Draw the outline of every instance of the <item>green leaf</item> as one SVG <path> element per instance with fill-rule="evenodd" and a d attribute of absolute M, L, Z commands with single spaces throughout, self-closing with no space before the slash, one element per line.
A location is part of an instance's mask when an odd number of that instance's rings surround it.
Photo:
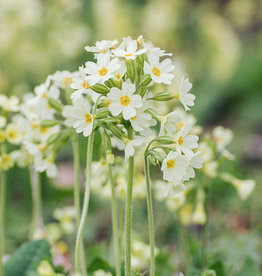
<path fill-rule="evenodd" d="M 261 275 L 260 272 L 259 265 L 254 259 L 250 257 L 246 257 L 246 258 L 242 267 L 238 273 L 237 272 L 236 276 L 244 276 L 248 275 L 257 276 Z"/>
<path fill-rule="evenodd" d="M 216 273 L 216 275 L 223 276 L 227 276 L 227 275 L 223 262 L 220 260 L 218 260 L 216 261 L 208 267 L 210 268 L 208 269 L 214 270 Z"/>
<path fill-rule="evenodd" d="M 21 246 L 11 257 L 4 266 L 4 276 L 27 276 L 35 272 L 41 260 L 51 260 L 50 247 L 46 240 L 40 240 L 28 242 Z"/>
<path fill-rule="evenodd" d="M 100 257 L 95 257 L 88 266 L 87 272 L 90 273 L 91 273 L 97 270 L 101 269 L 108 272 L 114 273 L 114 269 L 109 262 L 108 262 Z"/>

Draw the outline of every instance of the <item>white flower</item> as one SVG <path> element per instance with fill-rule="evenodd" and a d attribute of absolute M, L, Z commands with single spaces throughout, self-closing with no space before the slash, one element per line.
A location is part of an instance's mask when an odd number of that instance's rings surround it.
<path fill-rule="evenodd" d="M 198 201 L 195 209 L 192 215 L 192 221 L 195 225 L 196 224 L 202 225 L 206 223 L 206 218 L 207 220 L 206 214 L 204 209 L 204 205 L 203 202 L 199 201 L 199 203 Z"/>
<path fill-rule="evenodd" d="M 19 100 L 16 96 L 12 96 L 9 98 L 5 95 L 0 95 L 0 108 L 1 106 L 3 110 L 11 112 L 15 112 L 18 111 Z"/>
<path fill-rule="evenodd" d="M 97 63 L 91 62 L 86 62 L 85 74 L 86 72 L 87 74 L 86 81 L 92 86 L 98 83 L 102 84 L 107 80 L 114 77 L 113 73 L 118 70 L 121 66 L 118 59 L 116 58 L 110 60 L 110 56 L 107 52 L 107 54 L 99 54 L 97 57 Z"/>
<path fill-rule="evenodd" d="M 5 127 L 6 123 L 6 118 L 2 116 L 0 116 L 0 128 L 1 128 Z"/>
<path fill-rule="evenodd" d="M 246 200 L 250 195 L 253 191 L 255 187 L 256 183 L 255 181 L 250 179 L 248 180 L 241 180 L 228 173 L 222 173 L 221 176 L 223 180 L 228 182 L 230 183 L 236 188 L 240 198 L 243 200 Z"/>
<path fill-rule="evenodd" d="M 136 109 L 142 106 L 143 104 L 140 95 L 134 94 L 136 90 L 135 84 L 123 83 L 122 88 L 122 90 L 116 87 L 111 88 L 110 92 L 107 95 L 111 103 L 110 102 L 109 108 L 110 112 L 115 116 L 120 115 L 118 114 L 122 113 L 125 120 L 128 120 L 135 116 L 136 116 Z"/>
<path fill-rule="evenodd" d="M 63 89 L 69 88 L 71 86 L 73 77 L 79 72 L 70 73 L 72 72 L 66 71 L 58 71 L 52 76 L 53 82 L 54 80 L 55 85 Z"/>
<path fill-rule="evenodd" d="M 162 172 L 163 170 L 163 179 L 167 181 L 172 181 L 170 182 L 178 183 L 182 180 L 186 173 L 186 170 L 189 164 L 188 158 L 186 156 L 182 155 L 178 152 L 170 151 L 166 157 L 163 161 L 161 169 Z"/>
<path fill-rule="evenodd" d="M 142 54 L 146 52 L 147 49 L 144 48 L 139 50 L 136 48 L 138 48 L 137 41 L 135 40 L 131 40 L 133 41 L 128 42 L 126 46 L 126 49 L 120 48 L 120 47 L 112 51 L 113 54 L 118 57 L 122 57 L 128 60 L 132 60 L 136 59 L 137 56 Z"/>
<path fill-rule="evenodd" d="M 130 119 L 130 122 L 134 130 L 138 132 L 141 131 L 143 131 L 151 126 L 156 124 L 156 120 L 151 118 L 153 117 L 148 113 L 145 112 L 146 107 L 144 106 L 141 107 L 136 110 L 136 115 Z"/>
<path fill-rule="evenodd" d="M 116 40 L 103 40 L 101 41 L 96 41 L 96 42 L 95 46 L 86 46 L 85 49 L 88 52 L 100 53 L 104 53 L 108 52 L 113 48 L 115 48 L 118 43 L 118 41 Z"/>
<path fill-rule="evenodd" d="M 10 124 L 9 124 L 6 129 L 6 137 L 9 143 L 13 144 L 17 144 L 16 145 L 21 143 L 23 136 L 21 132 L 19 130 L 19 126 L 16 124 L 12 124 L 14 123 Z"/>
<path fill-rule="evenodd" d="M 111 143 L 113 148 L 117 148 L 119 151 L 123 151 L 125 148 L 125 143 L 123 141 L 116 137 L 111 137 Z"/>
<path fill-rule="evenodd" d="M 227 129 L 221 126 L 216 126 L 218 127 L 214 128 L 213 133 L 214 140 L 217 145 L 218 151 L 223 152 L 221 151 L 225 150 L 225 147 L 231 143 L 233 138 L 233 132 L 229 129 Z"/>
<path fill-rule="evenodd" d="M 179 99 L 183 106 L 184 106 L 185 110 L 189 110 L 191 109 L 187 106 L 194 106 L 195 95 L 194 95 L 188 92 L 191 90 L 192 86 L 188 79 L 184 79 L 184 75 L 181 80 L 181 81 L 178 93 L 174 93 L 176 94 L 174 96 Z"/>
<path fill-rule="evenodd" d="M 73 107 L 70 107 L 64 108 L 63 112 L 63 116 L 68 119 L 67 120 L 67 125 L 72 125 L 74 129 L 75 128 L 77 133 L 82 133 L 83 131 L 83 136 L 87 137 L 88 136 L 90 135 L 93 129 L 93 124 L 94 118 L 92 114 L 90 113 L 91 109 L 91 107 L 88 101 L 82 97 L 76 100 Z"/>
<path fill-rule="evenodd" d="M 133 156 L 135 151 L 135 147 L 141 146 L 146 141 L 142 138 L 136 138 L 132 140 L 127 139 L 123 142 L 125 142 L 125 156 L 127 159 L 131 156 Z"/>
<path fill-rule="evenodd" d="M 56 176 L 58 171 L 56 165 L 54 161 L 55 157 L 53 153 L 51 153 L 51 154 L 44 158 L 43 157 L 43 156 L 39 154 L 35 156 L 35 167 L 36 171 L 40 172 L 44 172 L 45 171 L 48 177 L 52 178 Z"/>
<path fill-rule="evenodd" d="M 161 123 L 160 131 L 159 136 L 166 135 L 173 136 L 176 131 L 176 125 L 181 119 L 179 113 L 176 111 L 174 111 L 162 117 L 160 117 Z"/>
<path fill-rule="evenodd" d="M 50 97 L 56 100 L 59 98 L 59 90 L 56 86 L 52 85 L 50 87 L 50 81 L 48 78 L 45 83 L 40 84 L 40 85 L 35 87 L 35 90 L 34 90 L 37 97 L 40 98 L 48 100 L 49 96 Z"/>
<path fill-rule="evenodd" d="M 176 141 L 176 148 L 180 153 L 181 151 L 185 154 L 191 155 L 193 154 L 192 149 L 194 149 L 198 147 L 198 143 L 199 137 L 196 135 L 189 134 L 191 130 L 191 125 L 186 125 L 177 133 L 175 141 Z"/>
<path fill-rule="evenodd" d="M 75 228 L 74 220 L 75 216 L 75 210 L 74 206 L 67 206 L 63 208 L 56 208 L 53 213 L 55 219 L 56 219 L 60 222 L 61 226 L 66 233 L 69 234 L 73 233 L 73 232 Z"/>
<path fill-rule="evenodd" d="M 159 61 L 160 55 L 159 51 L 151 51 L 148 55 L 148 59 L 149 63 L 145 61 L 144 66 L 144 71 L 146 74 L 150 74 L 153 81 L 157 83 L 171 84 L 171 81 L 174 77 L 175 76 L 169 72 L 173 71 L 176 67 L 172 64 L 171 59 L 166 59 L 161 62 Z"/>
<path fill-rule="evenodd" d="M 74 101 L 84 94 L 87 94 L 91 96 L 93 101 L 96 102 L 96 101 L 99 96 L 99 94 L 93 91 L 91 88 L 90 84 L 87 82 L 86 77 L 85 70 L 83 67 L 79 67 L 79 74 L 75 75 L 72 80 L 71 88 L 76 90 L 72 93 L 71 98 Z"/>
<path fill-rule="evenodd" d="M 125 62 L 123 61 L 119 61 L 121 65 L 121 67 L 117 70 L 114 72 L 114 79 L 116 83 L 119 83 L 121 79 L 122 79 L 125 74 L 127 69 L 126 68 Z"/>
<path fill-rule="evenodd" d="M 204 160 L 205 159 L 198 155 L 200 155 L 200 152 L 198 152 L 196 153 L 189 157 L 190 156 L 186 156 L 189 158 L 189 165 L 186 170 L 186 174 L 184 178 L 184 180 L 188 180 L 195 177 L 195 173 L 194 169 L 198 169 L 202 168 Z"/>
<path fill-rule="evenodd" d="M 33 162 L 33 158 L 31 154 L 27 151 L 25 147 L 22 147 L 20 150 L 12 151 L 10 154 L 12 158 L 20 168 L 24 168 L 32 164 Z"/>

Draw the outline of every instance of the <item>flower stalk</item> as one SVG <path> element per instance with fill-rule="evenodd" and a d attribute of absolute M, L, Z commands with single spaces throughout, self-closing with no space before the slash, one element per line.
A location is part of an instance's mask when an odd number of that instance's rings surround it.
<path fill-rule="evenodd" d="M 132 228 L 132 199 L 133 189 L 134 169 L 134 158 L 135 157 L 131 156 L 128 159 L 128 172 L 127 187 L 126 200 L 125 221 L 125 276 L 132 276 L 131 259 L 131 246 L 132 232 L 131 234 Z M 133 130 L 129 128 L 128 133 L 128 137 L 131 141 L 133 138 Z"/>
<path fill-rule="evenodd" d="M 150 177 L 149 162 L 146 154 L 145 153 L 144 161 L 146 181 L 147 193 L 147 200 L 148 220 L 149 229 L 150 245 L 150 276 L 154 276 L 155 274 L 155 248 L 154 229 L 154 225 L 153 210 L 152 193 L 151 188 Z"/>
<path fill-rule="evenodd" d="M 32 221 L 30 234 L 30 238 L 33 239 L 36 232 L 39 227 L 43 225 L 42 216 L 42 208 L 41 189 L 41 176 L 39 172 L 36 172 L 35 168 L 32 166 L 30 167 L 29 168 L 29 172 L 31 185 L 32 201 Z"/>
<path fill-rule="evenodd" d="M 80 165 L 79 167 L 80 162 L 79 149 L 79 145 L 77 137 L 74 132 L 74 134 L 72 138 L 73 156 L 74 160 L 74 203 L 76 215 L 76 225 L 78 230 L 80 223 L 81 210 L 80 203 L 80 196 L 79 183 Z M 86 270 L 85 255 L 83 239 L 82 238 L 81 243 L 80 253 L 82 272 L 83 270 L 84 276 Z"/>
<path fill-rule="evenodd" d="M 76 240 L 75 255 L 75 271 L 76 273 L 80 273 L 80 262 L 81 248 L 81 244 L 83 233 L 84 228 L 88 212 L 90 195 L 91 174 L 92 156 L 93 152 L 93 148 L 94 132 L 92 132 L 89 137 L 88 139 L 87 148 L 87 157 L 86 172 L 86 176 L 85 191 L 83 208 L 78 231 Z"/>
<path fill-rule="evenodd" d="M 4 223 L 5 205 L 5 176 L 3 171 L 1 171 L 1 175 L 0 192 L 0 276 L 3 276 L 3 264 L 4 246 Z"/>
<path fill-rule="evenodd" d="M 112 170 L 112 166 L 108 161 L 109 178 L 110 176 L 111 191 L 112 197 L 111 195 L 112 213 L 113 232 L 114 242 L 115 259 L 116 267 L 116 276 L 121 276 L 121 261 L 120 257 L 119 238 L 118 228 L 117 213 L 117 207 L 116 202 L 115 187 L 114 178 Z"/>

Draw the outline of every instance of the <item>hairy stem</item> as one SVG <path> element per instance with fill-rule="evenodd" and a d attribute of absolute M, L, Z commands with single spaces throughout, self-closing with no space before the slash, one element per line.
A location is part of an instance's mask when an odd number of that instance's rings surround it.
<path fill-rule="evenodd" d="M 88 139 L 87 154 L 86 176 L 85 191 L 83 208 L 81 217 L 78 231 L 76 240 L 75 255 L 75 271 L 76 273 L 80 273 L 80 260 L 81 244 L 83 232 L 88 212 L 89 204 L 90 193 L 91 173 L 92 158 L 93 150 L 93 144 L 94 132 L 92 132 Z"/>
<path fill-rule="evenodd" d="M 42 208 L 41 189 L 41 177 L 40 173 L 35 170 L 33 166 L 32 165 L 29 169 L 30 180 L 31 184 L 32 204 L 32 221 L 30 234 L 30 238 L 33 239 L 34 235 L 39 227 L 41 227 L 43 223 L 42 218 Z"/>
<path fill-rule="evenodd" d="M 3 264 L 4 246 L 4 223 L 5 205 L 5 176 L 3 171 L 1 171 L 1 175 L 0 192 L 0 276 L 3 276 Z"/>
<path fill-rule="evenodd" d="M 121 276 L 121 263 L 120 259 L 119 240 L 118 226 L 117 215 L 117 207 L 116 203 L 115 186 L 113 174 L 112 169 L 112 165 L 108 163 L 109 176 L 110 178 L 111 189 L 112 197 L 111 195 L 112 213 L 112 221 L 113 227 L 114 247 L 115 256 L 116 270 L 116 276 Z"/>
<path fill-rule="evenodd" d="M 146 154 L 144 158 L 145 174 L 146 178 L 147 196 L 147 200 L 148 220 L 149 229 L 150 243 L 150 276 L 154 276 L 155 274 L 155 248 L 154 231 L 154 227 L 153 208 L 152 195 L 150 179 L 149 162 L 147 157 Z"/>
<path fill-rule="evenodd" d="M 131 259 L 131 242 L 132 236 L 131 238 L 132 232 L 132 198 L 133 188 L 134 168 L 134 158 L 135 157 L 131 156 L 128 159 L 128 171 L 127 188 L 126 199 L 125 220 L 125 275 L 127 276 L 131 276 L 132 274 Z M 128 134 L 130 140 L 133 139 L 133 130 L 129 130 L 129 136 Z"/>
<path fill-rule="evenodd" d="M 80 198 L 79 181 L 80 167 L 80 163 L 79 146 L 77 136 L 75 135 L 72 140 L 73 153 L 74 161 L 74 203 L 76 215 L 76 221 L 77 229 L 79 228 L 80 222 L 81 209 L 80 206 Z M 83 275 L 86 275 L 86 270 L 85 255 L 83 239 L 81 241 L 80 254 L 82 271 Z"/>

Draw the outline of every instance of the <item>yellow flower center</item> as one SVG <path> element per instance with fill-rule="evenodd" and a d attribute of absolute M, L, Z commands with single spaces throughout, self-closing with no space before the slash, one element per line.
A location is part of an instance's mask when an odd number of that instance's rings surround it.
<path fill-rule="evenodd" d="M 128 106 L 129 105 L 131 101 L 129 97 L 127 96 L 122 96 L 120 99 L 120 101 L 121 105 L 126 106 Z"/>
<path fill-rule="evenodd" d="M 110 101 L 107 97 L 105 100 L 105 108 L 108 108 L 110 104 Z"/>
<path fill-rule="evenodd" d="M 179 93 L 177 92 L 176 91 L 173 95 L 174 98 L 179 99 Z"/>
<path fill-rule="evenodd" d="M 104 67 L 98 71 L 100 76 L 104 76 L 108 73 L 108 69 Z"/>
<path fill-rule="evenodd" d="M 91 87 L 87 81 L 85 79 L 82 84 L 83 89 L 89 89 Z"/>
<path fill-rule="evenodd" d="M 119 81 L 121 78 L 121 74 L 119 72 L 117 75 L 116 73 L 116 77 Z"/>
<path fill-rule="evenodd" d="M 175 160 L 173 159 L 169 159 L 167 162 L 167 168 L 171 168 L 174 167 L 175 163 Z"/>
<path fill-rule="evenodd" d="M 127 57 L 133 56 L 133 54 L 132 53 L 128 53 L 124 55 Z"/>
<path fill-rule="evenodd" d="M 48 128 L 46 127 L 42 127 L 41 125 L 40 129 L 39 129 L 41 134 L 46 134 L 48 132 Z"/>
<path fill-rule="evenodd" d="M 92 122 L 92 117 L 88 112 L 85 116 L 85 121 L 89 124 L 93 123 Z"/>
<path fill-rule="evenodd" d="M 176 125 L 178 129 L 182 129 L 184 127 L 185 123 L 183 122 L 178 122 L 180 123 L 176 123 Z"/>
<path fill-rule="evenodd" d="M 36 129 L 38 127 L 38 123 L 34 121 L 31 122 L 31 127 L 32 129 Z"/>
<path fill-rule="evenodd" d="M 131 118 L 131 120 L 135 120 L 136 118 L 136 116 L 135 116 Z"/>
<path fill-rule="evenodd" d="M 42 98 L 46 98 L 47 100 L 48 96 L 47 91 L 46 93 L 45 91 L 42 95 Z"/>
<path fill-rule="evenodd" d="M 64 79 L 64 83 L 65 87 L 69 87 L 72 83 L 72 77 L 67 77 Z"/>
<path fill-rule="evenodd" d="M 161 72 L 158 68 L 154 67 L 153 66 L 152 72 L 155 76 L 159 77 L 161 74 Z"/>
<path fill-rule="evenodd" d="M 182 146 L 184 141 L 182 136 L 180 136 L 178 140 L 178 144 L 181 146 Z"/>
<path fill-rule="evenodd" d="M 17 136 L 17 132 L 15 130 L 11 129 L 9 131 L 8 129 L 7 136 L 11 139 L 15 139 Z"/>

